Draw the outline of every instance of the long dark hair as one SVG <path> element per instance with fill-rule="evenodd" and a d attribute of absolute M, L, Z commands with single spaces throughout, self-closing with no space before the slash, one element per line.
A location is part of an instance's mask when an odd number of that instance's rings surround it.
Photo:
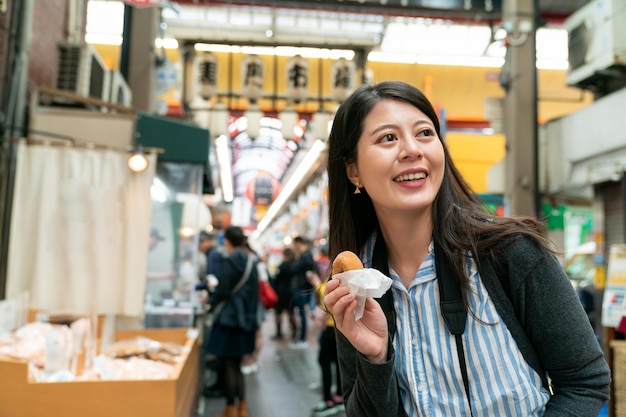
<path fill-rule="evenodd" d="M 459 276 L 465 276 L 465 257 L 469 252 L 478 263 L 478 257 L 487 254 L 494 256 L 505 247 L 501 242 L 513 242 L 525 236 L 529 237 L 545 250 L 552 251 L 552 246 L 546 232 L 544 224 L 531 217 L 517 217 L 503 218 L 490 213 L 483 202 L 471 189 L 454 164 L 441 134 L 439 121 L 435 110 L 423 93 L 413 86 L 399 81 L 387 81 L 360 87 L 340 106 L 335 116 L 328 143 L 328 159 L 327 164 L 329 188 L 329 256 L 333 260 L 340 251 L 349 250 L 358 254 L 367 239 L 380 226 L 371 199 L 365 190 L 361 188 L 361 194 L 354 195 L 354 186 L 347 177 L 346 164 L 357 162 L 357 144 L 362 133 L 364 120 L 375 105 L 385 99 L 393 99 L 411 104 L 422 112 L 432 121 L 443 146 L 445 158 L 445 173 L 440 189 L 433 203 L 432 217 L 433 225 L 433 238 L 447 254 Z M 461 287 L 466 289 L 467 283 L 463 282 Z"/>

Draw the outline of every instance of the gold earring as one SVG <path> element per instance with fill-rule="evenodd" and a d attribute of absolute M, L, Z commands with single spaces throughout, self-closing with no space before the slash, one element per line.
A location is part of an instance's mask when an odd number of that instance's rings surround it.
<path fill-rule="evenodd" d="M 356 188 L 354 192 L 354 194 L 359 194 L 361 193 L 359 185 L 360 185 L 358 181 L 355 185 L 356 187 Z"/>

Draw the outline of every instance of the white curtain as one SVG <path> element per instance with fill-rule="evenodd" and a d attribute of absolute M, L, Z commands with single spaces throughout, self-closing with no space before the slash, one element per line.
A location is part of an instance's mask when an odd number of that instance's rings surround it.
<path fill-rule="evenodd" d="M 113 314 L 140 316 L 143 310 L 151 210 L 150 188 L 155 174 L 156 155 L 149 155 L 148 169 L 140 173 L 132 173 L 127 166 L 128 153 L 117 151 L 65 146 L 28 145 L 22 142 L 18 148 L 17 167 L 11 224 L 7 284 L 7 296 L 11 298 L 25 292 L 30 293 L 31 308 L 57 312 Z"/>

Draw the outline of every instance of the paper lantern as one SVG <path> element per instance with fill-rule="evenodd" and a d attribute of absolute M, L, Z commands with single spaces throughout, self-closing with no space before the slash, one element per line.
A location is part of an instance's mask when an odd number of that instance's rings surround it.
<path fill-rule="evenodd" d="M 246 195 L 251 202 L 255 205 L 268 205 L 272 203 L 278 195 L 280 188 L 280 181 L 269 175 L 262 174 L 249 181 L 246 190 Z"/>
<path fill-rule="evenodd" d="M 262 96 L 263 89 L 264 63 L 260 57 L 256 55 L 249 55 L 242 60 L 242 77 L 243 95 L 252 103 L 256 103 L 258 99 Z"/>
<path fill-rule="evenodd" d="M 350 94 L 354 86 L 355 70 L 354 63 L 342 57 L 333 63 L 331 70 L 331 86 L 333 97 L 339 102 L 343 102 Z"/>
<path fill-rule="evenodd" d="M 299 103 L 307 99 L 308 95 L 309 63 L 301 55 L 296 55 L 287 61 L 287 97 L 295 103 Z"/>
<path fill-rule="evenodd" d="M 217 61 L 214 55 L 211 52 L 207 52 L 202 54 L 198 61 L 199 61 L 198 68 L 199 72 L 198 76 L 199 84 L 199 94 L 203 99 L 208 100 L 216 94 L 217 90 Z"/>

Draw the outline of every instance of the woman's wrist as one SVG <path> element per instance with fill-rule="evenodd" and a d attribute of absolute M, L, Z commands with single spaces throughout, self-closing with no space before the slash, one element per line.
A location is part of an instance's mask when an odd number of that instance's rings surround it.
<path fill-rule="evenodd" d="M 379 353 L 371 355 L 365 355 L 365 356 L 371 363 L 378 364 L 384 363 L 388 361 L 388 355 L 389 351 L 388 342 L 386 339 L 385 342 L 381 344 L 381 349 Z"/>

